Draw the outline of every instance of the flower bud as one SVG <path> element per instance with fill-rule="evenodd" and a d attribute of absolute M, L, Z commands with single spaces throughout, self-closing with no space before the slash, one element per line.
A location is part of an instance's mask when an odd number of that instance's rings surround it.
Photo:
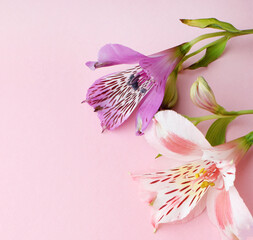
<path fill-rule="evenodd" d="M 192 85 L 190 91 L 190 95 L 192 100 L 195 105 L 206 110 L 211 112 L 215 114 L 222 114 L 225 110 L 224 108 L 219 105 L 216 101 L 214 94 L 212 90 L 208 84 L 203 77 L 199 76 L 197 79 Z"/>
<path fill-rule="evenodd" d="M 166 83 L 164 98 L 162 104 L 162 108 L 165 109 L 172 108 L 176 103 L 178 98 L 177 85 L 176 87 L 177 73 L 178 73 L 177 70 L 174 70 L 169 76 Z"/>

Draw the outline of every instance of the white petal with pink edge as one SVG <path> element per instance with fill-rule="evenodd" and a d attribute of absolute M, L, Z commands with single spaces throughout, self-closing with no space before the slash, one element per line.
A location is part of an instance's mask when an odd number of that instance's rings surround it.
<path fill-rule="evenodd" d="M 203 159 L 206 159 L 212 161 L 230 163 L 231 161 L 236 165 L 241 160 L 248 149 L 247 145 L 243 148 L 244 137 L 242 137 L 235 140 L 216 146 L 210 149 L 205 150 L 204 152 Z"/>
<path fill-rule="evenodd" d="M 251 237 L 253 239 L 253 219 L 249 211 L 244 202 L 237 191 L 235 187 L 230 187 L 229 191 L 212 189 L 208 192 L 207 201 L 207 209 L 208 215 L 210 219 L 219 229 L 222 235 L 223 239 L 232 240 L 246 240 Z"/>
<path fill-rule="evenodd" d="M 155 116 L 151 127 L 146 131 L 145 136 L 148 142 L 158 150 L 158 152 L 170 158 L 185 161 L 189 161 L 196 160 L 202 157 L 203 153 L 202 149 L 206 149 L 211 147 L 209 143 L 201 132 L 188 120 L 179 114 L 178 115 L 175 111 L 169 110 L 158 112 Z"/>

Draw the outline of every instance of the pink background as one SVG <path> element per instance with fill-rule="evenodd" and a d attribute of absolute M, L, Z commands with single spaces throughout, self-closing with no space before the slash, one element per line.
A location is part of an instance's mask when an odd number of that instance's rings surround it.
<path fill-rule="evenodd" d="M 158 153 L 144 141 L 144 137 L 135 137 L 133 116 L 124 125 L 115 131 L 102 134 L 97 116 L 87 104 L 81 105 L 88 88 L 98 77 L 125 67 L 123 66 L 91 71 L 83 64 L 89 60 L 95 60 L 99 48 L 106 43 L 121 43 L 146 54 L 156 52 L 189 40 L 201 34 L 212 31 L 188 27 L 179 22 L 179 18 L 215 17 L 232 23 L 240 29 L 253 28 L 253 0 L 240 1 L 236 0 L 225 1 L 217 0 L 203 1 L 167 0 L 95 1 L 79 0 L 67 1 L 63 0 L 33 1 L 22 0 L 8 1 L 1 0 L 0 5 L 0 82 L 0 107 L 1 111 L 0 126 L 0 238 L 4 240 L 82 240 L 109 240 L 198 239 L 202 236 L 206 239 L 215 240 L 219 239 L 218 231 L 209 221 L 205 212 L 200 216 L 187 224 L 163 225 L 155 235 L 150 222 L 149 208 L 139 200 L 138 187 L 131 179 L 128 173 L 134 171 L 149 170 L 156 167 L 154 157 Z M 211 85 L 220 104 L 229 110 L 239 110 L 252 108 L 253 71 L 252 67 L 253 55 L 253 36 L 245 36 L 230 40 L 225 54 L 208 68 L 185 72 L 179 75 L 180 98 L 176 108 L 180 113 L 196 116 L 209 114 L 190 103 L 189 88 L 198 75 L 203 75 Z M 238 168 L 235 185 L 253 214 L 253 153 L 252 148 Z M 253 116 L 243 116 L 234 121 L 228 128 L 228 139 L 236 138 L 253 130 Z M 201 130 L 206 131 L 208 123 L 199 124 Z"/>

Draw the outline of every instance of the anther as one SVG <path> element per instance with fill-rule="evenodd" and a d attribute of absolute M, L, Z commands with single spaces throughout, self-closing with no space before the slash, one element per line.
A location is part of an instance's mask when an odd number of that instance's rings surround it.
<path fill-rule="evenodd" d="M 215 187 L 215 183 L 213 182 L 204 181 L 201 185 L 201 188 L 205 188 L 209 186 L 213 187 L 214 185 Z"/>
<path fill-rule="evenodd" d="M 206 181 L 205 181 L 201 184 L 201 188 L 205 188 L 209 186 L 209 183 Z"/>

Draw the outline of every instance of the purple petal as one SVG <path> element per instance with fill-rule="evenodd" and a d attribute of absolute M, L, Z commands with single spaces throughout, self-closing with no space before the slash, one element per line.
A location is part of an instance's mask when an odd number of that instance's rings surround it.
<path fill-rule="evenodd" d="M 100 49 L 98 55 L 98 60 L 97 62 L 91 61 L 87 62 L 86 64 L 89 68 L 93 70 L 97 68 L 111 66 L 121 64 L 132 64 L 137 63 L 142 59 L 146 57 L 146 56 L 127 47 L 119 44 L 107 44 Z"/>
<path fill-rule="evenodd" d="M 122 72 L 115 73 L 101 78 L 96 81 L 88 90 L 86 98 L 86 102 L 90 104 L 98 113 L 98 117 L 99 117 L 101 121 L 101 125 L 103 129 L 113 129 L 117 127 L 123 123 L 131 114 L 134 110 L 138 104 L 149 91 L 153 87 L 153 83 L 154 84 L 140 66 L 137 66 Z"/>
<path fill-rule="evenodd" d="M 158 110 L 162 102 L 164 95 L 166 83 L 168 77 L 183 57 L 183 54 L 180 54 L 178 46 L 174 48 L 163 51 L 141 60 L 140 65 L 148 75 L 152 77 L 153 81 L 155 82 L 155 86 L 153 88 L 145 98 L 142 102 L 138 112 L 136 121 L 137 135 L 141 135 L 148 125 L 154 115 Z"/>
<path fill-rule="evenodd" d="M 88 66 L 91 70 L 95 70 L 97 68 L 95 66 L 97 62 L 93 61 L 88 61 L 87 63 L 86 61 L 86 66 Z"/>
<path fill-rule="evenodd" d="M 138 110 L 136 121 L 136 134 L 138 135 L 142 135 L 144 131 L 147 127 L 155 114 L 158 110 L 162 102 L 164 96 L 165 86 L 166 82 L 163 82 L 162 85 L 155 85 L 149 93 L 143 100 Z"/>
<path fill-rule="evenodd" d="M 155 54 L 149 57 L 140 60 L 140 65 L 149 75 L 153 77 L 156 82 L 166 81 L 168 77 L 180 61 L 182 59 L 183 55 L 178 53 L 179 51 L 177 47 L 174 47 L 176 48 L 169 49 Z"/>

